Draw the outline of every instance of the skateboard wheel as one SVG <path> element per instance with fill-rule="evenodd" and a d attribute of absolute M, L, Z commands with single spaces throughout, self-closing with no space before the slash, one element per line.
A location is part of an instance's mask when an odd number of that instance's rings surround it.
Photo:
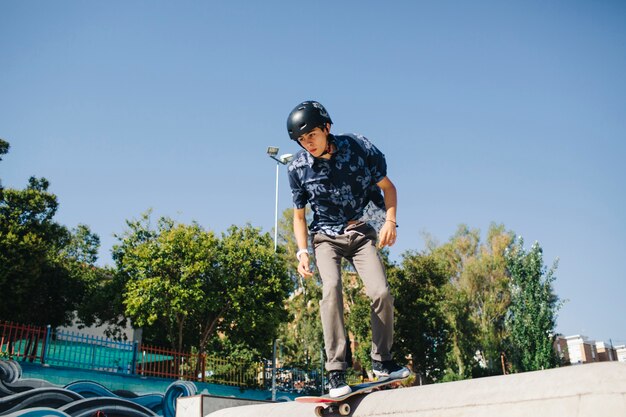
<path fill-rule="evenodd" d="M 324 406 L 317 406 L 315 409 L 315 415 L 318 417 L 323 417 Z"/>
<path fill-rule="evenodd" d="M 339 406 L 339 414 L 343 416 L 346 416 L 350 414 L 350 410 L 351 410 L 350 406 L 348 403 L 344 403 Z"/>

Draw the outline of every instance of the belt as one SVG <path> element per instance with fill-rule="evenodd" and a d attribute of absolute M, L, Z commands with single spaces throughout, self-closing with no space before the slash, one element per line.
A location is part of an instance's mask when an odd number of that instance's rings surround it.
<path fill-rule="evenodd" d="M 352 220 L 347 222 L 347 226 L 344 233 L 349 235 L 350 234 L 357 234 L 362 236 L 364 235 L 362 232 L 355 230 L 357 228 L 350 228 L 352 227 L 350 226 L 363 224 L 364 222 L 360 220 Z"/>

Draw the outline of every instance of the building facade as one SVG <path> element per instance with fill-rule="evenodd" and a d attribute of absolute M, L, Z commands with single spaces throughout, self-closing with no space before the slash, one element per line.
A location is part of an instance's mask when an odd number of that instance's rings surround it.
<path fill-rule="evenodd" d="M 611 344 L 603 342 L 597 342 L 583 335 L 573 335 L 568 337 L 558 336 L 555 342 L 555 349 L 564 363 L 573 365 L 598 362 L 613 361 L 622 361 L 626 362 L 626 346 L 619 346 L 615 347 Z"/>

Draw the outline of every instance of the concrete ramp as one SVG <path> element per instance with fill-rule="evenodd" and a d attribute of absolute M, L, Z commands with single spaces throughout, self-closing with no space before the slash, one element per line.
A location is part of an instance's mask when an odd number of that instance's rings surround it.
<path fill-rule="evenodd" d="M 569 417 L 626 416 L 626 363 L 608 362 L 565 367 L 557 369 L 431 385 L 375 392 L 364 396 L 355 396 L 350 403 L 353 417 L 369 416 L 456 417 L 525 417 L 558 416 Z M 249 416 L 276 417 L 314 417 L 314 405 L 289 402 L 237 407 L 219 410 L 208 415 L 212 417 L 245 417 Z"/>

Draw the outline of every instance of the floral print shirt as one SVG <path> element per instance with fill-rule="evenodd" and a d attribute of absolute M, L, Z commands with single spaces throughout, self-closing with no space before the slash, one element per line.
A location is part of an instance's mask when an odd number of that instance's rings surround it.
<path fill-rule="evenodd" d="M 384 201 L 381 190 L 376 184 L 386 176 L 387 169 L 385 157 L 365 136 L 351 134 L 330 135 L 328 139 L 334 142 L 336 150 L 329 159 L 315 158 L 303 149 L 298 152 L 288 167 L 288 174 L 295 208 L 302 209 L 309 203 L 313 212 L 313 220 L 309 227 L 311 233 L 320 232 L 330 236 L 342 235 L 349 221 L 356 220 L 366 221 L 379 230 L 385 218 Z"/>

